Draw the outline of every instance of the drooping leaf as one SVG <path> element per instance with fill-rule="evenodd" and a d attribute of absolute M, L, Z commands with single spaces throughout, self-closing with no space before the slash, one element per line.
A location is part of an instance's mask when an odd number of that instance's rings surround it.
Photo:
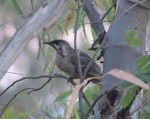
<path fill-rule="evenodd" d="M 145 82 L 149 82 L 150 80 L 149 76 L 150 78 L 150 74 L 149 70 L 133 70 L 135 71 L 130 71 L 130 73 L 134 75 L 140 79 L 141 80 Z M 119 82 L 118 86 L 123 88 L 127 88 L 133 85 L 134 84 L 132 84 L 128 82 L 124 81 L 120 83 Z"/>
<path fill-rule="evenodd" d="M 122 71 L 124 70 L 117 69 L 113 69 L 111 70 L 105 74 L 105 76 L 108 75 L 108 74 L 113 76 L 117 78 L 131 83 L 146 89 L 149 90 L 150 88 L 150 86 L 146 83 L 134 75 L 128 72 Z"/>
<path fill-rule="evenodd" d="M 137 86 L 134 86 L 130 88 L 124 96 L 121 101 L 121 106 L 124 108 L 126 108 L 133 100 L 135 96 L 137 88 Z"/>
<path fill-rule="evenodd" d="M 83 23 L 82 22 L 82 26 L 85 39 L 88 40 L 88 38 L 86 32 L 85 24 Z"/>
<path fill-rule="evenodd" d="M 84 19 L 86 16 L 85 12 L 81 9 L 79 15 L 78 24 L 77 29 L 79 29 L 82 25 L 84 23 Z"/>
<path fill-rule="evenodd" d="M 18 13 L 25 19 L 24 15 L 23 17 L 24 14 L 21 8 L 17 2 L 16 0 L 12 0 L 12 2 Z"/>

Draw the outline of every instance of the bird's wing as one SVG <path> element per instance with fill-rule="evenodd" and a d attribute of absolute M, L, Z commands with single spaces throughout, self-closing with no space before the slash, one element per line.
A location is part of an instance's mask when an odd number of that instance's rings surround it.
<path fill-rule="evenodd" d="M 92 59 L 90 58 L 92 57 L 90 57 L 86 54 L 84 52 L 80 52 L 80 58 L 81 64 L 82 74 L 85 69 L 86 68 L 88 67 L 86 67 Z M 97 64 L 92 61 L 91 65 L 88 71 L 88 76 L 98 76 L 101 72 L 100 68 Z M 76 67 L 75 71 L 78 72 L 78 62 L 75 51 L 73 54 L 72 52 L 72 58 L 70 60 L 72 64 L 76 66 Z"/>

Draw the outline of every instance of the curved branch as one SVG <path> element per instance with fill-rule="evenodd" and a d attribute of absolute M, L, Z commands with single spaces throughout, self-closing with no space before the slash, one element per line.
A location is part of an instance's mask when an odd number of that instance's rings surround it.
<path fill-rule="evenodd" d="M 1 117 L 9 105 L 15 98 L 15 97 L 24 91 L 29 90 L 33 89 L 32 90 L 34 89 L 32 88 L 26 88 L 24 89 L 23 89 L 16 93 L 10 100 L 6 105 L 0 114 L 0 118 Z"/>
<path fill-rule="evenodd" d="M 13 63 L 22 51 L 24 48 L 32 38 L 40 32 L 44 28 L 52 27 L 64 12 L 68 6 L 73 0 L 53 0 L 52 2 L 43 8 L 40 8 L 37 12 L 24 26 L 19 29 L 11 40 L 8 44 L 3 50 L 0 55 L 0 79 L 3 77 L 9 68 Z"/>

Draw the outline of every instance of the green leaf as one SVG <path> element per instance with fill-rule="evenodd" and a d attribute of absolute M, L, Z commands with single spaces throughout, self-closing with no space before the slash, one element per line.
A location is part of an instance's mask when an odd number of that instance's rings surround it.
<path fill-rule="evenodd" d="M 83 23 L 84 23 L 84 19 L 86 16 L 85 12 L 81 9 L 79 15 L 78 24 L 78 28 L 77 26 L 78 30 Z"/>
<path fill-rule="evenodd" d="M 86 30 L 84 22 L 83 22 L 82 26 L 85 39 L 88 41 L 88 36 L 87 38 Z"/>
<path fill-rule="evenodd" d="M 13 107 L 12 106 L 10 107 L 5 111 L 4 116 L 3 114 L 4 119 L 9 119 L 14 116 L 14 114 L 15 112 Z"/>
<path fill-rule="evenodd" d="M 143 55 L 145 56 L 141 56 L 136 59 L 137 67 L 137 69 L 143 70 L 146 69 L 144 70 L 148 69 L 149 71 L 150 67 L 150 55 Z"/>
<path fill-rule="evenodd" d="M 130 30 L 132 31 L 128 32 L 126 39 L 126 44 L 131 47 L 135 48 L 142 44 L 142 40 L 137 38 L 136 37 L 136 31 L 134 30 Z"/>
<path fill-rule="evenodd" d="M 123 88 L 127 88 L 133 85 L 134 84 L 132 84 L 128 82 L 124 81 L 120 83 L 119 82 L 118 86 Z"/>
<path fill-rule="evenodd" d="M 69 95 L 73 92 L 71 91 L 72 90 L 61 93 L 57 98 L 56 96 L 55 102 L 59 102 L 62 101 L 69 96 L 71 96 Z"/>
<path fill-rule="evenodd" d="M 85 92 L 86 97 L 87 96 L 90 101 L 93 101 L 98 95 L 100 91 L 100 90 L 99 86 L 95 85 L 95 86 L 90 87 L 89 86 Z"/>
<path fill-rule="evenodd" d="M 92 27 L 91 26 L 91 30 L 93 39 L 97 39 L 97 35 Z"/>
<path fill-rule="evenodd" d="M 80 119 L 79 113 L 77 109 L 75 109 L 75 119 Z"/>
<path fill-rule="evenodd" d="M 135 96 L 137 88 L 137 86 L 132 86 L 134 87 L 129 88 L 128 92 L 125 94 L 121 101 L 121 106 L 124 108 L 126 108 L 133 100 Z"/>
<path fill-rule="evenodd" d="M 63 119 L 61 115 L 59 115 L 58 114 L 57 119 Z"/>

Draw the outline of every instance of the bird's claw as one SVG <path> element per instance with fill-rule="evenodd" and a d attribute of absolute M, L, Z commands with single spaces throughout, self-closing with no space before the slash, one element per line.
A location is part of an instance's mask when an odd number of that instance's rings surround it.
<path fill-rule="evenodd" d="M 67 84 L 69 84 L 69 82 L 74 86 L 77 84 L 74 82 L 72 77 L 69 77 L 67 80 Z"/>
<path fill-rule="evenodd" d="M 69 84 L 69 81 L 71 84 L 71 80 L 73 80 L 72 76 L 71 78 L 70 76 L 67 80 L 67 84 Z"/>

